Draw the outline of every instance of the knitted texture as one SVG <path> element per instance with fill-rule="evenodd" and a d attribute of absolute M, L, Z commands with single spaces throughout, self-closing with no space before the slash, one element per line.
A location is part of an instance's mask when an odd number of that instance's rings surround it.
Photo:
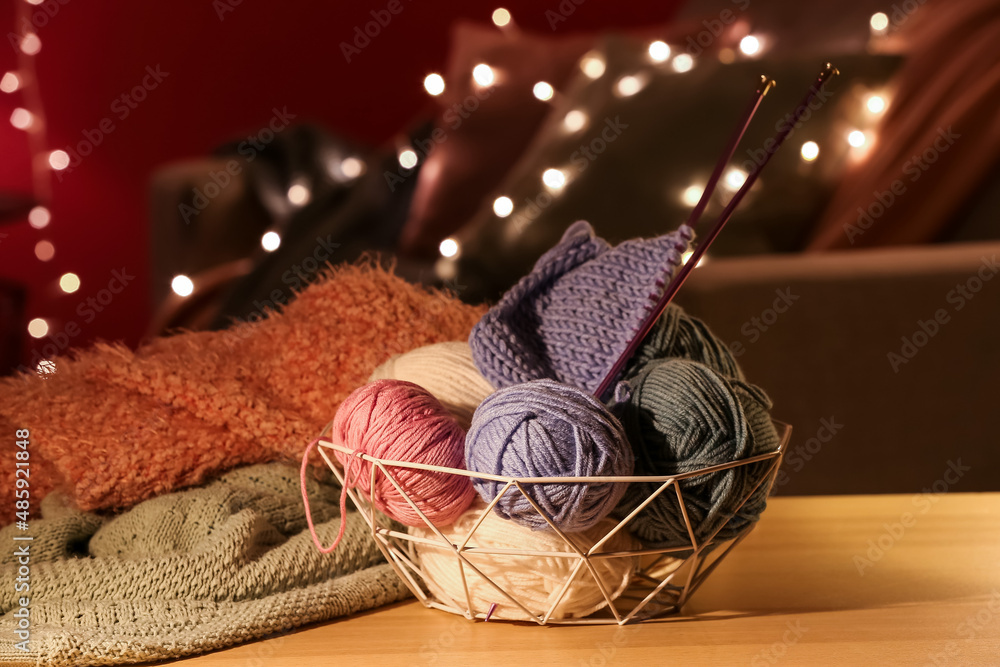
<path fill-rule="evenodd" d="M 687 314 L 679 305 L 669 304 L 626 366 L 625 377 L 635 376 L 649 362 L 655 359 L 678 358 L 692 360 L 706 365 L 724 376 L 743 380 L 744 376 L 736 360 L 725 343 L 714 335 L 703 321 Z"/>
<path fill-rule="evenodd" d="M 298 461 L 302 448 L 332 417 L 341 401 L 390 356 L 437 342 L 464 339 L 484 311 L 437 292 L 429 292 L 377 267 L 357 265 L 336 267 L 296 297 L 284 310 L 256 323 L 241 324 L 224 331 L 187 333 L 155 340 L 134 352 L 119 345 L 98 345 L 71 358 L 57 358 L 58 371 L 50 376 L 28 375 L 0 380 L 0 432 L 13 434 L 16 429 L 31 429 L 32 499 L 36 501 L 59 484 L 75 504 L 85 510 L 127 508 L 142 500 L 174 489 L 197 484 L 235 466 L 277 460 Z M 1 447 L 0 452 L 0 488 L 13 488 L 15 447 Z M 14 520 L 13 493 L 0 496 L 0 526 Z"/>
<path fill-rule="evenodd" d="M 694 233 L 684 225 L 678 231 L 649 240 L 629 240 L 613 248 L 595 236 L 588 222 L 573 223 L 558 244 L 541 257 L 532 270 L 494 306 L 474 328 L 469 339 L 477 368 L 497 388 L 547 377 L 593 393 L 625 349 L 681 261 L 681 253 L 686 250 Z"/>
<path fill-rule="evenodd" d="M 403 354 L 394 356 L 375 369 L 368 381 L 391 379 L 412 382 L 428 391 L 448 409 L 464 429 L 468 430 L 474 413 L 479 404 L 494 391 L 493 386 L 480 374 L 473 361 L 469 345 L 462 341 L 440 343 L 419 348 Z"/>
<path fill-rule="evenodd" d="M 406 381 L 384 379 L 374 381 L 359 388 L 347 397 L 338 410 L 330 429 L 331 441 L 348 449 L 351 453 L 335 451 L 335 456 L 344 470 L 345 485 L 358 489 L 380 511 L 408 526 L 423 525 L 425 520 L 437 525 L 449 525 L 468 508 L 476 496 L 470 478 L 441 471 L 389 466 L 388 470 L 373 473 L 373 464 L 355 454 L 366 454 L 374 458 L 447 468 L 460 468 L 464 465 L 465 432 L 443 405 L 423 388 Z"/>
<path fill-rule="evenodd" d="M 666 359 L 650 362 L 630 382 L 630 392 L 615 406 L 636 456 L 635 474 L 660 476 L 687 473 L 716 464 L 727 463 L 777 450 L 779 439 L 768 414 L 771 402 L 759 388 L 736 379 L 726 378 L 703 364 L 681 359 Z M 701 542 L 714 536 L 722 541 L 739 535 L 758 519 L 766 504 L 767 484 L 762 482 L 746 503 L 742 503 L 760 479 L 769 463 L 761 462 L 697 476 L 679 482 L 696 539 Z M 692 544 L 675 493 L 665 491 L 630 522 L 629 529 L 647 544 L 675 547 Z M 616 516 L 625 517 L 656 490 L 660 483 L 633 483 L 614 512 Z"/>
<path fill-rule="evenodd" d="M 15 595 L 12 585 L 0 590 L 0 662 L 39 665 L 93 665 L 120 664 L 179 657 L 228 646 L 403 599 L 408 591 L 382 559 L 363 519 L 354 512 L 347 517 L 347 532 L 339 550 L 327 556 L 317 552 L 305 527 L 296 468 L 276 463 L 235 469 L 205 487 L 159 496 L 109 520 L 65 507 L 56 493 L 42 501 L 43 518 L 31 522 L 30 653 L 13 648 Z M 311 480 L 309 490 L 318 533 L 324 539 L 330 539 L 339 529 L 338 487 Z M 3 550 L 0 566 L 6 581 L 13 581 L 17 568 L 11 550 Z M 3 543 L 14 544 L 12 526 L 0 531 Z"/>
<path fill-rule="evenodd" d="M 476 411 L 471 430 L 467 433 L 465 456 L 467 470 L 513 477 L 572 477 L 627 476 L 632 474 L 634 462 L 632 452 L 620 422 L 592 394 L 551 380 L 543 379 L 501 389 L 486 399 Z M 608 515 L 622 497 L 627 483 L 583 482 L 525 484 L 525 492 L 561 531 L 578 532 L 591 528 Z M 500 516 L 536 530 L 552 528 L 520 491 L 510 488 L 493 509 Z M 504 488 L 505 482 L 477 478 L 473 482 L 482 499 L 489 504 Z"/>

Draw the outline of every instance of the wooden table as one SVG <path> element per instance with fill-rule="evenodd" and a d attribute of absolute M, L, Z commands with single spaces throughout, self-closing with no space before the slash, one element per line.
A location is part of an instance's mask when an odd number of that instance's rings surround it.
<path fill-rule="evenodd" d="M 574 665 L 789 665 L 1000 665 L 1000 493 L 774 498 L 757 528 L 719 567 L 685 607 L 683 617 L 629 626 L 578 627 L 472 622 L 409 601 L 264 641 L 175 662 L 189 667 L 300 666 L 317 664 L 418 666 L 425 665 Z"/>

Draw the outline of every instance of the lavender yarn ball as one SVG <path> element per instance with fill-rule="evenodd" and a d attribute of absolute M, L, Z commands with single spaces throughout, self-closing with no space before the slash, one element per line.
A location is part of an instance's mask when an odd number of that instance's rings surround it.
<path fill-rule="evenodd" d="M 606 407 L 585 391 L 546 378 L 506 387 L 487 397 L 476 411 L 466 438 L 466 467 L 471 471 L 514 477 L 566 477 L 627 476 L 633 474 L 634 457 L 620 422 Z M 579 532 L 593 527 L 617 505 L 628 485 L 616 482 L 526 484 L 525 490 L 557 527 L 568 532 Z M 549 525 L 516 488 L 511 488 L 497 503 L 495 511 L 500 516 L 536 530 L 550 529 Z M 474 478 L 474 487 L 486 503 L 492 502 L 506 483 Z"/>

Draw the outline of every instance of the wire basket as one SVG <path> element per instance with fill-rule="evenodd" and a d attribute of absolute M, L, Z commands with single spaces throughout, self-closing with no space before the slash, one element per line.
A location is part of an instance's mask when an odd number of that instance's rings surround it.
<path fill-rule="evenodd" d="M 770 493 L 791 434 L 792 426 L 774 420 L 780 443 L 775 451 L 671 476 L 587 477 L 543 477 L 517 478 L 372 457 L 326 440 L 327 430 L 320 437 L 317 449 L 342 486 L 345 478 L 327 450 L 350 454 L 370 463 L 371 487 L 375 487 L 378 475 L 384 475 L 426 524 L 432 537 L 417 536 L 399 529 L 354 489 L 347 488 L 348 497 L 368 524 L 378 548 L 423 606 L 477 619 L 490 620 L 497 604 L 513 605 L 520 610 L 519 620 L 545 624 L 625 624 L 677 614 L 727 554 L 749 534 L 755 524 L 751 523 L 735 538 L 716 540 L 725 522 L 705 539 L 697 540 L 680 482 L 732 468 L 761 464 L 756 478 L 736 509 L 740 508 L 764 485 Z M 460 540 L 450 540 L 425 515 L 393 476 L 394 470 L 406 468 L 446 473 L 505 483 L 500 493 L 485 507 L 486 516 L 506 493 L 521 493 L 567 547 L 561 552 L 476 547 L 474 538 L 483 518 Z M 658 484 L 656 490 L 589 548 L 582 548 L 572 536 L 555 526 L 525 489 L 527 484 L 641 482 Z M 570 574 L 553 600 L 543 608 L 536 608 L 480 570 L 471 558 L 478 553 L 528 559 L 557 557 L 571 559 Z M 676 494 L 690 542 L 680 546 L 643 548 L 624 551 L 603 551 L 604 544 L 618 532 L 628 530 L 628 524 L 662 493 Z M 452 552 L 464 586 L 464 596 L 450 596 L 433 583 L 421 566 L 417 551 L 417 544 Z M 555 611 L 574 580 L 590 576 L 605 600 L 599 611 L 582 618 L 562 618 Z M 609 590 L 598 575 L 594 564 L 602 558 L 631 558 L 636 567 L 620 590 Z M 470 593 L 466 577 L 480 577 L 496 592 L 496 604 L 479 605 Z"/>

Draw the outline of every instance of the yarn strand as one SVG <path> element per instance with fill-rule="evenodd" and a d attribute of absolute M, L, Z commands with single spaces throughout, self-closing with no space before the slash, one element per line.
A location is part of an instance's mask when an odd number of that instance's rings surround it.
<path fill-rule="evenodd" d="M 313 520 L 308 497 L 307 482 L 308 461 L 312 450 L 316 448 L 323 435 L 320 435 L 308 444 L 304 452 L 303 459 L 300 470 L 300 481 L 301 491 L 308 528 L 314 544 L 321 553 L 330 553 L 336 549 L 344 535 L 346 526 L 346 494 L 351 466 L 350 462 L 345 468 L 344 481 L 340 496 L 340 524 L 337 536 L 332 544 L 328 547 L 323 546 L 316 531 Z"/>

